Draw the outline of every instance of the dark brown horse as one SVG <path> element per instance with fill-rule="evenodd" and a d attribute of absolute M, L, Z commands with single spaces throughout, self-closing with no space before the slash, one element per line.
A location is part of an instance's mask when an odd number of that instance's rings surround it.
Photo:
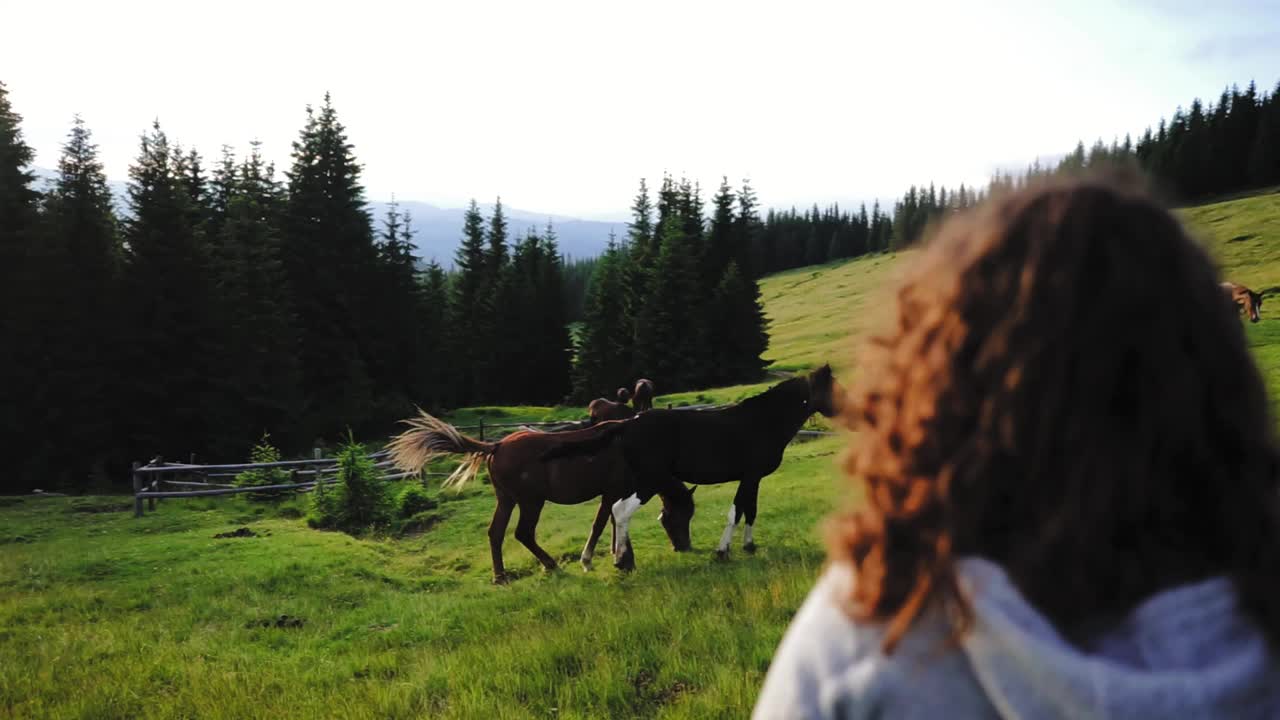
<path fill-rule="evenodd" d="M 1244 286 L 1231 282 L 1222 282 L 1221 287 L 1228 297 L 1241 311 L 1246 312 L 1251 322 L 1255 323 L 1260 321 L 1260 310 L 1263 299 L 1260 294 Z"/>
<path fill-rule="evenodd" d="M 726 558 L 736 524 L 745 518 L 744 551 L 755 551 L 753 531 L 756 516 L 759 482 L 778 468 L 786 446 L 815 411 L 830 418 L 838 413 L 843 392 L 827 365 L 806 375 L 791 378 L 754 397 L 724 408 L 705 410 L 659 409 L 641 413 L 631 420 L 610 425 L 598 434 L 563 442 L 543 456 L 554 461 L 579 453 L 597 452 L 619 436 L 626 460 L 645 482 L 668 482 L 670 478 L 697 485 L 739 481 L 738 489 L 728 515 L 728 522 L 716 552 Z"/>
<path fill-rule="evenodd" d="M 653 399 L 655 395 L 653 382 L 649 379 L 641 378 L 636 382 L 634 393 L 632 399 L 632 406 L 637 413 L 646 411 L 652 409 L 653 403 Z"/>
<path fill-rule="evenodd" d="M 596 444 L 593 452 L 547 461 L 541 457 L 564 443 L 607 437 L 618 422 L 604 423 L 589 428 L 556 433 L 519 431 L 491 444 L 462 435 L 456 428 L 422 411 L 418 417 L 405 421 L 411 427 L 388 444 L 395 466 L 416 473 L 438 454 L 465 454 L 465 459 L 443 485 L 458 488 L 476 476 L 482 464 L 487 466 L 498 504 L 488 530 L 495 583 L 507 581 L 501 549 L 513 509 L 521 510 L 514 536 L 549 570 L 556 569 L 556 561 L 537 544 L 535 531 L 544 503 L 579 504 L 598 497 L 602 500 L 580 560 L 589 571 L 596 544 L 607 520 L 614 521 L 613 555 L 616 567 L 631 570 L 635 564 L 629 537 L 629 517 L 655 494 L 661 494 L 663 505 L 660 521 L 676 551 L 689 549 L 689 526 L 694 510 L 691 491 L 681 483 L 665 480 L 651 487 L 640 481 L 625 462 L 619 444 L 611 441 Z"/>
<path fill-rule="evenodd" d="M 598 398 L 589 403 L 588 408 L 589 419 L 591 423 L 625 419 L 633 416 L 636 412 L 626 404 L 631 397 L 630 391 L 625 388 L 618 388 L 616 392 L 617 402 L 611 401 L 606 398 Z"/>

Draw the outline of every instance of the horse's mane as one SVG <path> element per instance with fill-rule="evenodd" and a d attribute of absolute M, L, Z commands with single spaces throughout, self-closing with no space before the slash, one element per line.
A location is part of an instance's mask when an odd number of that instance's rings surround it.
<path fill-rule="evenodd" d="M 806 394 L 808 389 L 808 379 L 804 376 L 796 376 L 783 381 L 760 393 L 744 399 L 732 407 L 751 407 L 771 405 L 783 398 L 791 392 L 804 387 Z"/>

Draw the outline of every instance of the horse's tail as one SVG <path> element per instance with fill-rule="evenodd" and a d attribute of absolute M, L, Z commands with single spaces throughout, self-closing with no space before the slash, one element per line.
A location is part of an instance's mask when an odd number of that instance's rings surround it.
<path fill-rule="evenodd" d="M 559 441 L 552 447 L 540 455 L 539 459 L 544 462 L 559 458 L 582 455 L 593 454 L 609 446 L 612 442 L 614 437 L 623 432 L 630 424 L 630 420 L 615 420 L 596 423 L 592 427 L 601 429 L 585 438 Z"/>
<path fill-rule="evenodd" d="M 419 409 L 419 416 L 403 421 L 410 429 L 393 438 L 388 445 L 391 459 L 397 468 L 407 472 L 418 472 L 432 459 L 441 454 L 465 454 L 464 460 L 444 482 L 442 486 L 460 488 L 475 477 L 486 460 L 494 454 L 499 444 L 479 441 L 464 435 L 451 425 Z"/>

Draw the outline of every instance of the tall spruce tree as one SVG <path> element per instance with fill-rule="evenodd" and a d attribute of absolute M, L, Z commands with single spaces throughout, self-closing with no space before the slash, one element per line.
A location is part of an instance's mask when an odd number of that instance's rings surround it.
<path fill-rule="evenodd" d="M 59 160 L 57 177 L 44 199 L 43 260 L 34 267 L 45 287 L 45 302 L 40 312 L 48 332 L 44 340 L 47 354 L 43 372 L 46 420 L 60 429 L 49 437 L 56 440 L 58 461 L 47 468 L 46 473 L 67 473 L 59 482 L 79 484 L 91 473 L 102 473 L 119 446 L 115 422 L 122 399 L 118 374 L 115 370 L 120 350 L 115 335 L 121 319 L 120 288 L 123 253 L 111 196 L 91 133 L 77 115 Z"/>
<path fill-rule="evenodd" d="M 764 266 L 755 264 L 752 259 L 763 252 L 759 247 L 762 227 L 762 222 L 759 215 L 759 204 L 754 190 L 751 186 L 749 180 L 745 179 L 736 195 L 737 209 L 734 219 L 733 258 L 737 263 L 740 271 L 747 277 L 754 278 L 764 273 Z"/>
<path fill-rule="evenodd" d="M 710 301 L 711 315 L 718 321 L 711 326 L 711 347 L 713 351 L 715 372 L 712 381 L 726 384 L 755 381 L 763 377 L 767 363 L 762 357 L 768 346 L 767 322 L 758 285 L 739 271 L 736 263 L 730 261 Z"/>
<path fill-rule="evenodd" d="M 624 313 L 627 254 L 620 249 L 611 234 L 607 247 L 595 267 L 587 292 L 584 317 L 577 346 L 578 350 L 573 376 L 574 397 L 583 403 L 601 395 L 611 396 L 614 388 L 631 381 L 628 352 L 633 343 L 633 330 Z"/>
<path fill-rule="evenodd" d="M 221 402 L 214 382 L 213 361 L 216 349 L 211 264 L 207 245 L 192 223 L 194 215 L 186 177 L 178 172 L 185 164 L 156 121 L 141 139 L 139 155 L 130 169 L 128 189 L 130 216 L 124 226 L 129 258 L 126 273 L 126 300 L 129 323 L 125 332 L 130 379 L 126 389 L 130 407 L 123 424 L 134 443 L 128 454 L 145 458 L 158 453 L 171 458 L 207 453 L 210 443 L 210 408 Z"/>
<path fill-rule="evenodd" d="M 702 264 L 701 275 L 705 287 L 712 287 L 717 283 L 728 264 L 736 259 L 737 253 L 735 232 L 737 224 L 734 209 L 736 199 L 726 177 L 722 177 L 722 181 L 712 202 L 712 215 Z"/>
<path fill-rule="evenodd" d="M 49 427 L 39 412 L 45 401 L 40 373 L 46 354 L 43 344 L 45 333 L 41 313 L 44 303 L 42 277 L 34 270 L 42 260 L 37 224 L 37 193 L 33 186 L 34 177 L 30 169 L 34 154 L 23 138 L 20 115 L 13 109 L 6 86 L 0 82 L 0 338 L 0 374 L 4 379 L 6 398 L 0 405 L 0 431 L 13 448 L 41 448 Z M 27 451 L 12 458 L 16 466 L 0 483 L 0 487 L 32 487 L 48 466 L 48 456 Z"/>
<path fill-rule="evenodd" d="M 368 374 L 365 354 L 371 344 L 366 324 L 373 284 L 377 282 L 376 259 L 372 230 L 360 178 L 362 172 L 327 92 L 318 115 L 308 106 L 306 122 L 293 149 L 283 230 L 285 266 L 293 293 L 300 339 L 299 350 L 306 435 L 333 438 L 346 428 L 360 429 L 369 421 L 375 390 Z"/>
<path fill-rule="evenodd" d="M 447 276 L 442 267 L 432 258 L 422 276 L 422 319 L 423 335 L 430 342 L 423 350 L 432 360 L 431 367 L 422 377 L 422 406 L 431 409 L 440 409 L 452 396 L 449 383 L 453 376 L 450 370 L 454 367 L 453 350 L 448 338 L 448 331 L 450 316 L 450 297 Z"/>
<path fill-rule="evenodd" d="M 510 369 L 519 356 L 508 351 L 513 337 L 521 337 L 527 331 L 520 327 L 516 307 L 516 290 L 511 272 L 508 227 L 500 198 L 497 198 L 486 236 L 485 267 L 481 303 L 483 310 L 475 319 L 477 354 L 475 360 L 477 400 L 499 402 L 511 395 L 516 385 Z"/>
<path fill-rule="evenodd" d="M 632 218 L 628 225 L 627 243 L 619 249 L 617 262 L 623 296 L 617 309 L 620 325 L 628 329 L 630 339 L 615 346 L 614 351 L 620 354 L 619 359 L 628 369 L 624 376 L 643 376 L 645 371 L 636 352 L 638 314 L 647 301 L 651 285 L 651 280 L 658 253 L 659 246 L 654 217 L 655 208 L 650 198 L 646 180 L 641 177 L 639 189 L 632 205 Z M 664 177 L 664 188 L 669 180 Z M 616 382 L 628 383 L 629 379 Z"/>
<path fill-rule="evenodd" d="M 560 402 L 572 389 L 571 372 L 570 341 L 564 293 L 564 260 L 561 254 L 557 234 L 549 220 L 543 235 L 537 259 L 533 306 L 538 310 L 538 344 L 534 352 L 534 364 L 539 382 L 540 399 L 546 402 Z"/>
<path fill-rule="evenodd" d="M 236 169 L 233 183 L 225 199 L 225 216 L 218 222 L 220 257 L 217 271 L 224 333 L 219 376 L 232 407 L 224 416 L 226 425 L 220 429 L 220 454 L 227 457 L 243 457 L 262 434 L 268 432 L 280 443 L 297 446 L 313 439 L 295 432 L 302 392 L 299 381 L 298 339 L 284 262 L 281 228 L 285 196 L 271 165 L 264 163 L 258 143 L 252 144 L 250 154 Z"/>
<path fill-rule="evenodd" d="M 679 216 L 673 213 L 663 225 L 658 255 L 651 280 L 651 290 L 648 300 L 639 310 L 636 320 L 636 360 L 643 373 L 662 387 L 677 390 L 690 387 L 701 370 L 698 366 L 699 315 L 689 310 L 696 302 L 697 259 L 690 254 L 690 243 L 686 242 Z"/>
<path fill-rule="evenodd" d="M 376 306 L 367 321 L 377 331 L 368 366 L 376 384 L 383 389 L 390 414 L 409 411 L 422 391 L 422 378 L 430 371 L 424 349 L 431 341 L 424 334 L 425 327 L 422 321 L 422 298 L 410 222 L 394 199 L 387 210 L 377 248 L 378 258 L 377 270 L 380 280 L 371 299 Z"/>
<path fill-rule="evenodd" d="M 453 280 L 450 300 L 448 341 L 453 368 L 452 401 L 458 403 L 469 403 L 477 398 L 477 383 L 476 366 L 480 351 L 476 342 L 485 314 L 491 311 L 485 291 L 487 266 L 486 262 L 484 218 L 474 198 L 464 216 L 463 238 L 455 254 L 456 273 Z"/>

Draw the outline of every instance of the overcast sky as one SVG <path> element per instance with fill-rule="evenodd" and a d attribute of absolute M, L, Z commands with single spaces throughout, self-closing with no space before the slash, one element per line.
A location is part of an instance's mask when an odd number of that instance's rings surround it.
<path fill-rule="evenodd" d="M 242 149 L 256 137 L 281 168 L 304 118 L 304 107 L 330 91 L 362 164 L 370 199 L 402 198 L 451 205 L 500 196 L 511 207 L 594 218 L 624 218 L 639 178 L 685 173 L 711 187 L 726 173 L 735 183 L 749 175 L 766 204 L 775 206 L 896 196 L 911 182 L 984 182 L 992 168 L 1068 151 L 1077 139 L 1136 132 L 1197 95 L 1209 101 L 1232 81 L 1272 88 L 1280 76 L 1280 2 L 1034 2 L 994 0 L 930 2 L 597 2 L 289 2 L 221 0 L 217 3 L 49 0 L 11 3 L 0 48 L 0 70 L 41 166 L 53 166 L 74 112 L 82 114 L 97 137 L 110 177 L 123 180 L 140 132 L 157 116 L 170 136 L 212 158 L 224 143 Z"/>

